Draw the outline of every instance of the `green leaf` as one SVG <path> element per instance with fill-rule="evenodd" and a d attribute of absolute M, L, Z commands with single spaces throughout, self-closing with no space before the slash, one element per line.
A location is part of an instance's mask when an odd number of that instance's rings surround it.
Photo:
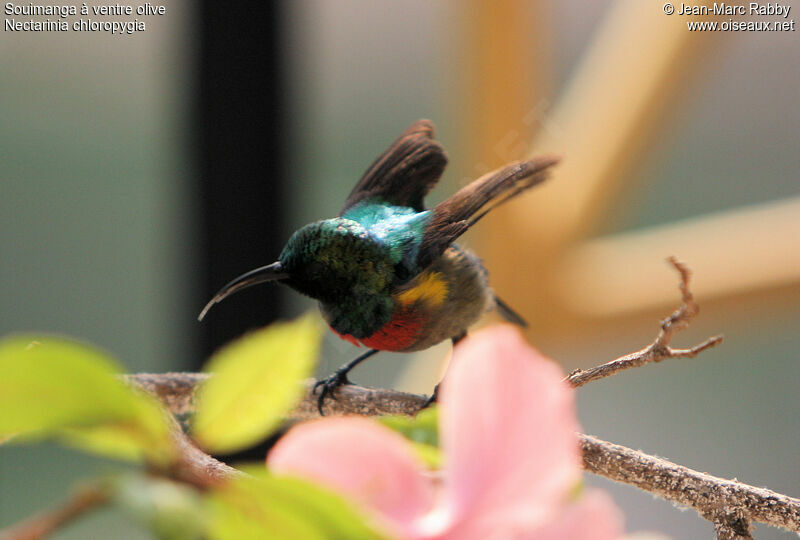
<path fill-rule="evenodd" d="M 401 416 L 385 416 L 378 418 L 379 422 L 401 434 L 411 441 L 418 456 L 429 469 L 438 469 L 441 465 L 441 453 L 438 447 L 438 411 L 436 406 L 425 409 L 417 413 L 415 417 Z"/>
<path fill-rule="evenodd" d="M 193 540 L 206 537 L 207 518 L 202 497 L 192 488 L 163 479 L 133 475 L 125 475 L 116 479 L 114 501 L 137 521 L 141 523 L 157 538 L 163 540 Z"/>
<path fill-rule="evenodd" d="M 366 518 L 353 506 L 338 495 L 304 480 L 286 476 L 271 476 L 262 465 L 258 470 L 249 470 L 250 475 L 236 478 L 209 494 L 210 512 L 209 538 L 220 540 L 247 538 L 274 539 L 294 538 L 330 540 L 353 540 L 387 538 L 387 536 L 369 525 Z"/>
<path fill-rule="evenodd" d="M 98 351 L 76 343 L 56 338 L 35 338 L 31 336 L 19 336 L 0 340 L 0 409 L 3 413 L 0 417 L 0 434 L 26 433 L 38 431 L 46 432 L 69 425 L 89 425 L 119 418 L 125 414 L 124 390 L 114 376 L 118 369 L 112 360 Z"/>
<path fill-rule="evenodd" d="M 165 469 L 177 455 L 169 429 L 166 412 L 155 398 L 138 389 L 129 389 L 136 397 L 131 403 L 132 417 L 98 425 L 78 428 L 68 428 L 60 431 L 60 437 L 63 442 L 73 447 L 86 451 L 128 461 L 146 461 Z"/>
<path fill-rule="evenodd" d="M 0 340 L 0 423 L 0 438 L 18 435 L 9 442 L 18 442 L 45 437 L 56 437 L 96 453 L 118 457 L 147 457 L 153 461 L 162 462 L 172 458 L 173 447 L 164 413 L 153 397 L 129 388 L 114 375 L 119 372 L 118 364 L 97 349 L 67 339 L 51 337 L 16 336 Z"/>
<path fill-rule="evenodd" d="M 378 418 L 379 422 L 392 429 L 400 433 L 412 441 L 438 447 L 438 411 L 436 405 L 419 411 L 414 417 L 402 416 L 385 416 Z"/>
<path fill-rule="evenodd" d="M 437 470 L 441 469 L 443 462 L 441 451 L 438 447 L 424 443 L 420 443 L 412 441 L 411 444 L 418 457 L 429 470 Z"/>
<path fill-rule="evenodd" d="M 321 329 L 315 317 L 307 315 L 289 323 L 278 323 L 246 335 L 223 348 L 212 357 L 205 369 L 215 374 L 199 390 L 193 428 L 194 438 L 205 448 L 213 452 L 225 453 L 244 448 L 261 440 L 275 428 L 285 413 L 296 404 L 304 389 L 303 382 L 310 375 L 318 353 L 321 334 Z"/>

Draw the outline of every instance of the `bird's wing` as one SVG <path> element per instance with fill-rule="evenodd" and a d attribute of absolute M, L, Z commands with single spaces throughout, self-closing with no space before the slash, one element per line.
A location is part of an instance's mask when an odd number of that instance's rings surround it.
<path fill-rule="evenodd" d="M 418 252 L 418 265 L 423 268 L 437 259 L 449 245 L 487 213 L 494 208 L 546 179 L 550 168 L 558 162 L 558 158 L 551 156 L 545 156 L 530 160 L 513 163 L 495 172 L 490 173 L 474 181 L 434 207 L 432 218 L 426 227 L 424 236 Z"/>
<path fill-rule="evenodd" d="M 375 161 L 367 170 L 349 195 L 340 214 L 344 214 L 349 209 L 360 202 L 371 199 L 378 199 L 382 202 L 393 205 L 410 207 L 418 211 L 424 210 L 423 198 L 438 181 L 447 163 L 447 157 L 443 148 L 437 141 L 433 140 L 434 126 L 429 120 L 418 120 L 406 129 Z"/>

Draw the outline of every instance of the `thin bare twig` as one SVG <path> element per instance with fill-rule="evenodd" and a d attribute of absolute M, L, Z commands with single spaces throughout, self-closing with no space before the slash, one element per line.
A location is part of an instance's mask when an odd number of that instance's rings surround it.
<path fill-rule="evenodd" d="M 723 335 L 712 336 L 699 344 L 687 349 L 677 349 L 670 346 L 673 336 L 687 327 L 692 319 L 698 314 L 699 309 L 689 288 L 690 272 L 688 268 L 674 257 L 669 257 L 668 262 L 680 273 L 680 281 L 679 286 L 682 296 L 682 305 L 668 317 L 662 321 L 660 330 L 654 341 L 646 347 L 640 350 L 587 370 L 576 369 L 567 376 L 566 380 L 574 387 L 580 387 L 590 382 L 616 374 L 620 371 L 667 359 L 686 358 L 693 358 L 705 350 L 715 346 L 723 341 Z"/>
<path fill-rule="evenodd" d="M 108 488 L 103 484 L 92 484 L 77 491 L 69 500 L 54 508 L 35 515 L 22 522 L 4 530 L 0 530 L 0 540 L 37 540 L 54 532 L 71 521 L 88 512 L 104 505 L 108 502 L 110 495 Z"/>

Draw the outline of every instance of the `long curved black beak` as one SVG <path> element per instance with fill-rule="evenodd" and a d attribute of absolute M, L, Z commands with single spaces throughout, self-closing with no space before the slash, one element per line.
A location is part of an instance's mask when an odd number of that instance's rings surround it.
<path fill-rule="evenodd" d="M 258 268 L 248 272 L 236 278 L 224 286 L 206 305 L 198 316 L 198 321 L 202 321 L 205 316 L 212 306 L 220 302 L 226 298 L 239 291 L 254 285 L 270 281 L 285 279 L 289 276 L 283 269 L 280 262 L 276 262 L 269 265 Z"/>

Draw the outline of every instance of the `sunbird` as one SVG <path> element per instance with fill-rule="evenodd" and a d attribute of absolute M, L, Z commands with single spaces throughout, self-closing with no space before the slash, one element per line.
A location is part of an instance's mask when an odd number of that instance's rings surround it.
<path fill-rule="evenodd" d="M 434 138 L 434 124 L 425 119 L 414 122 L 373 162 L 350 193 L 338 217 L 309 223 L 293 234 L 274 263 L 249 271 L 226 284 L 208 303 L 197 318 L 201 321 L 212 306 L 240 290 L 265 282 L 279 282 L 318 301 L 323 318 L 337 335 L 357 346 L 363 345 L 371 349 L 335 371 L 332 375 L 317 382 L 313 390 L 319 389 L 318 407 L 321 413 L 325 397 L 342 384 L 350 384 L 347 375 L 354 367 L 379 351 L 411 352 L 423 350 L 450 338 L 454 345 L 466 335 L 468 328 L 489 310 L 496 309 L 505 319 L 525 327 L 525 321 L 493 293 L 488 283 L 488 274 L 479 257 L 453 242 L 492 209 L 545 180 L 558 158 L 550 155 L 513 163 L 480 177 L 431 209 L 425 209 L 424 198 L 442 176 L 448 160 L 444 149 Z M 435 401 L 438 384 L 429 401 Z"/>

